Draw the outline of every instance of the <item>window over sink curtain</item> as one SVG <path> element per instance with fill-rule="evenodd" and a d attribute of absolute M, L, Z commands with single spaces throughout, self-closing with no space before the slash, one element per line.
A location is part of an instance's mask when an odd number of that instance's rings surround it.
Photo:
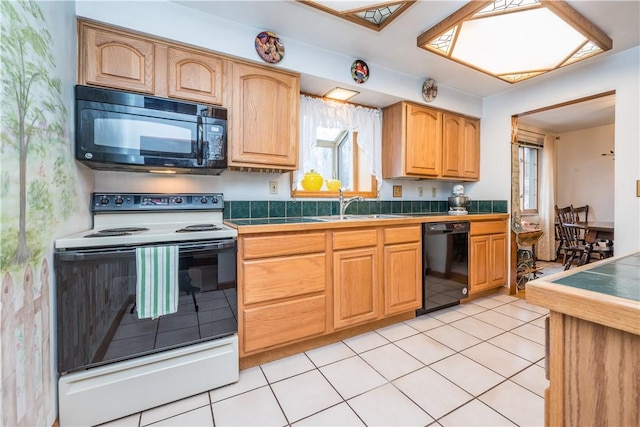
<path fill-rule="evenodd" d="M 301 95 L 300 100 L 300 169 L 294 172 L 293 191 L 298 187 L 306 172 L 313 170 L 326 170 L 327 166 L 322 163 L 329 161 L 327 156 L 316 156 L 313 149 L 317 146 L 318 132 L 320 128 L 345 130 L 350 133 L 357 132 L 357 145 L 365 154 L 366 164 L 370 166 L 373 174 L 377 180 L 378 185 L 377 194 L 382 182 L 381 167 L 382 123 L 381 110 L 373 109 L 346 103 L 341 103 L 309 96 Z M 327 179 L 333 177 L 323 177 Z"/>

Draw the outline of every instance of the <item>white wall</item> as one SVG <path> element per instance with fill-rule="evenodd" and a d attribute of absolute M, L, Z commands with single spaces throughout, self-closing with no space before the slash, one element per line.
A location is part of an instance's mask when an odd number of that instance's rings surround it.
<path fill-rule="evenodd" d="M 557 206 L 578 206 L 589 205 L 589 221 L 614 221 L 614 206 L 615 174 L 614 161 L 611 156 L 600 155 L 614 150 L 615 125 L 608 125 L 559 134 L 557 145 Z"/>
<path fill-rule="evenodd" d="M 481 169 L 484 177 L 476 187 L 479 197 L 510 198 L 508 183 L 510 179 L 509 139 L 510 135 L 510 119 L 512 115 L 612 90 L 616 90 L 615 131 L 615 159 L 614 220 L 617 228 L 625 230 L 616 234 L 615 243 L 618 255 L 640 250 L 640 198 L 636 197 L 636 180 L 640 179 L 640 146 L 638 138 L 640 134 L 640 67 L 640 48 L 636 47 L 614 55 L 606 55 L 587 64 L 574 64 L 562 70 L 524 82 L 501 94 L 485 98 L 481 132 L 482 156 Z"/>

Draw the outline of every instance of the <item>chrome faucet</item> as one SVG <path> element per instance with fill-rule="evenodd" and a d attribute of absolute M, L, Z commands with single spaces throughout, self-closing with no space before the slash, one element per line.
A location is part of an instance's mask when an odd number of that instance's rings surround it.
<path fill-rule="evenodd" d="M 340 219 L 344 219 L 345 214 L 346 210 L 350 204 L 356 201 L 362 201 L 366 200 L 364 198 L 360 196 L 356 196 L 346 200 L 344 198 L 343 191 L 340 187 L 339 192 L 339 202 L 340 210 L 339 208 L 340 215 Z"/>

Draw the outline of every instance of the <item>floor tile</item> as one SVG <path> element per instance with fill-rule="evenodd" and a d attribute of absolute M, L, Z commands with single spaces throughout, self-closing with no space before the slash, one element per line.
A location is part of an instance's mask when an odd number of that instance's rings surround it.
<path fill-rule="evenodd" d="M 344 343 L 351 348 L 354 352 L 359 353 L 384 345 L 388 344 L 390 342 L 380 335 L 375 332 L 370 332 L 349 338 L 344 340 Z"/>
<path fill-rule="evenodd" d="M 430 365 L 431 368 L 472 395 L 477 396 L 483 393 L 501 382 L 505 381 L 506 378 L 472 360 L 460 354 L 456 354 L 452 356 Z"/>
<path fill-rule="evenodd" d="M 298 354 L 281 359 L 261 365 L 261 367 L 267 379 L 270 383 L 294 376 L 295 375 L 315 369 L 314 365 L 304 353 L 300 353 Z"/>
<path fill-rule="evenodd" d="M 531 365 L 530 362 L 504 350 L 484 342 L 461 352 L 464 355 L 505 377 L 509 377 L 518 372 Z"/>
<path fill-rule="evenodd" d="M 491 427 L 508 426 L 513 426 L 513 423 L 483 403 L 477 400 L 473 400 L 449 414 L 439 420 L 440 424 L 445 427 L 458 427 L 481 426 Z"/>
<path fill-rule="evenodd" d="M 525 309 L 532 311 L 537 312 L 543 315 L 549 314 L 549 310 L 543 307 L 528 303 L 526 300 L 522 299 L 518 299 L 518 300 L 511 303 L 512 304 Z"/>
<path fill-rule="evenodd" d="M 364 422 L 369 426 L 424 426 L 434 420 L 413 402 L 397 389 L 390 384 L 386 384 L 373 390 L 349 400 L 348 403 Z"/>
<path fill-rule="evenodd" d="M 520 320 L 526 322 L 528 322 L 541 317 L 543 315 L 535 311 L 528 310 L 513 304 L 508 304 L 494 308 L 494 311 Z"/>
<path fill-rule="evenodd" d="M 517 335 L 507 332 L 506 333 L 495 337 L 487 341 L 492 344 L 531 362 L 536 362 L 545 356 L 545 347 L 542 345 Z"/>
<path fill-rule="evenodd" d="M 412 319 L 408 320 L 404 322 L 404 323 L 418 331 L 423 332 L 427 330 L 433 329 L 444 325 L 444 323 L 433 317 L 426 315 L 422 315 Z"/>
<path fill-rule="evenodd" d="M 446 324 L 445 326 L 424 332 L 424 334 L 457 351 L 461 351 L 482 342 L 481 340 L 460 330 Z"/>
<path fill-rule="evenodd" d="M 350 349 L 347 345 L 342 342 L 339 342 L 307 351 L 306 354 L 317 367 L 326 365 L 355 355 L 354 351 Z"/>
<path fill-rule="evenodd" d="M 389 344 L 360 354 L 360 357 L 363 359 L 379 373 L 385 377 L 389 381 L 393 380 L 423 367 L 425 365 L 394 344 Z M 404 340 L 409 340 L 413 337 L 409 337 Z"/>
<path fill-rule="evenodd" d="M 545 328 L 546 317 L 547 318 L 549 317 L 547 316 L 542 316 L 531 322 L 528 322 L 533 325 L 541 328 Z"/>
<path fill-rule="evenodd" d="M 525 324 L 525 322 L 521 320 L 499 313 L 493 310 L 489 310 L 478 314 L 472 317 L 474 318 L 490 324 L 501 329 L 505 330 L 509 330 Z"/>
<path fill-rule="evenodd" d="M 460 311 L 457 311 L 454 306 L 453 308 L 448 308 L 428 313 L 428 315 L 436 319 L 442 321 L 440 322 L 448 323 L 465 318 L 467 315 Z"/>
<path fill-rule="evenodd" d="M 346 403 L 342 403 L 335 406 L 331 407 L 311 416 L 292 424 L 293 427 L 325 427 L 329 426 L 336 427 L 364 426 L 364 424 L 350 407 Z"/>
<path fill-rule="evenodd" d="M 420 332 L 413 328 L 403 323 L 400 323 L 378 329 L 375 331 L 391 342 L 414 335 L 418 334 Z"/>
<path fill-rule="evenodd" d="M 158 422 L 153 424 L 154 427 L 169 426 L 181 427 L 190 426 L 209 426 L 213 427 L 214 423 L 210 405 L 192 410 Z"/>
<path fill-rule="evenodd" d="M 101 427 L 136 427 L 140 426 L 140 422 L 141 414 L 137 413 L 129 416 L 118 419 L 99 425 Z"/>
<path fill-rule="evenodd" d="M 537 362 L 536 365 L 542 367 L 544 369 L 545 369 L 546 363 L 546 359 L 542 359 L 542 360 Z"/>
<path fill-rule="evenodd" d="M 545 329 L 533 325 L 529 323 L 513 329 L 510 332 L 538 343 L 538 344 L 545 345 Z"/>
<path fill-rule="evenodd" d="M 528 390 L 510 381 L 506 381 L 478 398 L 480 400 L 516 424 L 522 426 L 544 426 L 544 399 Z"/>
<path fill-rule="evenodd" d="M 436 419 L 444 415 L 471 400 L 474 397 L 461 388 L 446 379 L 429 367 L 425 368 L 407 375 L 397 380 L 393 381 L 393 384 L 431 416 Z"/>
<path fill-rule="evenodd" d="M 423 334 L 420 334 L 415 336 L 409 337 L 402 340 L 396 341 L 396 345 L 427 366 L 432 363 L 454 354 L 455 351 L 434 339 Z"/>
<path fill-rule="evenodd" d="M 454 310 L 458 312 L 462 313 L 468 316 L 476 315 L 477 314 L 483 312 L 487 310 L 487 308 L 481 306 L 476 304 L 472 304 L 464 303 L 466 304 L 461 304 L 453 307 Z"/>
<path fill-rule="evenodd" d="M 504 330 L 472 317 L 469 317 L 453 322 L 449 325 L 476 337 L 482 340 L 488 339 L 498 335 L 504 332 Z"/>
<path fill-rule="evenodd" d="M 506 304 L 507 302 L 496 299 L 490 298 L 480 298 L 482 299 L 477 299 L 470 302 L 471 304 L 475 304 L 485 308 L 488 309 L 492 309 L 502 305 Z"/>
<path fill-rule="evenodd" d="M 344 399 L 348 399 L 362 393 L 384 384 L 387 382 L 382 375 L 377 372 L 362 359 L 357 356 L 319 368 L 322 373 L 341 395 Z"/>
<path fill-rule="evenodd" d="M 287 421 L 270 387 L 266 386 L 212 404 L 212 406 L 216 427 L 227 426 L 282 426 L 287 425 Z"/>
<path fill-rule="evenodd" d="M 506 303 L 517 301 L 519 298 L 510 295 L 502 294 L 496 294 L 488 297 L 486 298 L 491 299 L 499 301 Z"/>
<path fill-rule="evenodd" d="M 321 373 L 317 370 L 313 370 L 287 379 L 273 384 L 271 386 L 275 395 L 283 410 L 289 422 L 294 422 L 313 414 L 328 408 L 339 403 L 343 400 Z"/>
<path fill-rule="evenodd" d="M 255 367 L 240 371 L 238 382 L 209 391 L 211 402 L 215 402 L 233 396 L 267 385 L 267 381 L 260 367 Z"/>
<path fill-rule="evenodd" d="M 140 425 L 143 426 L 154 423 L 161 420 L 204 406 L 208 406 L 210 402 L 208 393 L 203 393 L 183 399 L 164 405 L 141 412 Z"/>
<path fill-rule="evenodd" d="M 545 377 L 545 369 L 537 365 L 533 365 L 512 377 L 509 379 L 512 381 L 544 398 L 545 389 L 549 386 L 549 382 Z"/>

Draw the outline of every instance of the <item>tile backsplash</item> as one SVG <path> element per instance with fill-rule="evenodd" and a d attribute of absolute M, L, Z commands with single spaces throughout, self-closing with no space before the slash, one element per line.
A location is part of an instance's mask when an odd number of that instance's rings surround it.
<path fill-rule="evenodd" d="M 339 205 L 337 201 L 317 201 L 298 200 L 294 201 L 225 201 L 224 219 L 241 219 L 272 218 L 337 215 L 339 211 Z M 372 200 L 352 203 L 348 206 L 346 214 L 386 214 L 448 212 L 448 201 L 425 201 L 421 200 L 383 201 Z M 471 213 L 507 213 L 507 200 L 481 200 L 479 201 L 471 201 L 467 210 Z"/>

